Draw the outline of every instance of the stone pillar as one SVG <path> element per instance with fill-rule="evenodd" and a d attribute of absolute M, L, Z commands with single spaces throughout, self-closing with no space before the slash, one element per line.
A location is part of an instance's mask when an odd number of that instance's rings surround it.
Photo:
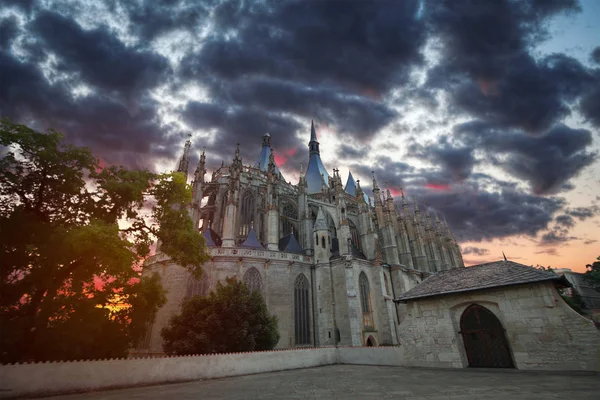
<path fill-rule="evenodd" d="M 380 231 L 383 236 L 383 249 L 385 261 L 390 264 L 399 264 L 400 262 L 398 254 L 398 249 L 396 243 L 396 239 L 394 234 L 393 227 L 389 225 L 385 225 Z"/>
<path fill-rule="evenodd" d="M 348 310 L 348 319 L 350 326 L 351 346 L 362 346 L 362 312 L 359 299 L 358 289 L 355 282 L 356 281 L 354 268 L 351 262 L 351 257 L 350 260 L 346 262 L 344 266 L 346 282 Z"/>
<path fill-rule="evenodd" d="M 268 242 L 267 246 L 268 250 L 275 251 L 279 251 L 279 211 L 275 208 L 270 208 L 267 214 L 267 222 Z"/>
<path fill-rule="evenodd" d="M 235 242 L 234 238 L 235 236 L 235 225 L 237 208 L 235 204 L 230 200 L 227 205 L 225 211 L 223 227 L 222 247 L 235 247 Z"/>

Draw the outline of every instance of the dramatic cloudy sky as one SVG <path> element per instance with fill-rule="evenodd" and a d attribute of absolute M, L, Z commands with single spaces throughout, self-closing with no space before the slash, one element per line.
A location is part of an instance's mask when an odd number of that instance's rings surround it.
<path fill-rule="evenodd" d="M 103 162 L 158 170 L 173 169 L 187 134 L 192 134 L 195 160 L 201 148 L 206 147 L 210 169 L 231 161 L 236 142 L 246 163 L 253 163 L 260 153 L 260 138 L 268 126 L 281 170 L 289 181 L 297 182 L 301 162 L 306 162 L 310 120 L 315 119 L 324 163 L 328 169 L 339 168 L 344 177 L 350 169 L 366 189 L 371 187 L 370 170 L 397 195 L 401 187 L 424 206 L 444 214 L 460 240 L 468 264 L 500 259 L 503 250 L 514 261 L 580 270 L 600 254 L 600 23 L 600 2 L 593 0 L 461 0 L 345 1 L 135 0 L 3 0 L 0 4 L 0 115 L 42 129 L 52 127 L 65 133 L 70 142 L 90 147 Z"/>

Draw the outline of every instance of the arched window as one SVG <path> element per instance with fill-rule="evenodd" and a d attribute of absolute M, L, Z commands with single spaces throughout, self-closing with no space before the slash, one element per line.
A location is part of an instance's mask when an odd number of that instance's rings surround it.
<path fill-rule="evenodd" d="M 251 225 L 253 219 L 254 209 L 254 197 L 251 191 L 244 192 L 240 206 L 240 215 L 239 236 L 244 237 L 248 235 Z"/>
<path fill-rule="evenodd" d="M 369 283 L 367 277 L 364 272 L 361 272 L 359 276 L 359 286 L 360 294 L 361 306 L 363 313 L 363 326 L 365 327 L 374 328 L 374 323 L 372 310 L 370 296 L 370 292 Z"/>
<path fill-rule="evenodd" d="M 365 273 L 361 272 L 359 276 L 359 283 L 360 293 L 361 305 L 363 313 L 371 313 L 370 295 L 370 291 L 368 279 Z"/>
<path fill-rule="evenodd" d="M 288 201 L 283 203 L 281 215 L 280 219 L 281 221 L 281 237 L 286 236 L 292 233 L 297 236 L 297 217 L 298 219 L 297 211 L 295 205 Z"/>
<path fill-rule="evenodd" d="M 194 296 L 201 296 L 203 297 L 209 294 L 209 282 L 208 277 L 205 272 L 199 280 L 192 276 L 189 280 L 187 285 L 186 294 L 186 299 Z"/>
<path fill-rule="evenodd" d="M 306 277 L 302 273 L 295 279 L 294 290 L 294 315 L 295 345 L 303 345 L 310 344 L 309 308 L 309 283 Z"/>
<path fill-rule="evenodd" d="M 264 241 L 265 239 L 265 237 L 264 230 L 265 232 L 264 215 L 265 217 L 264 212 L 260 212 L 259 217 L 258 237 L 260 241 Z"/>
<path fill-rule="evenodd" d="M 316 235 L 315 233 L 316 245 L 317 246 L 318 246 L 319 242 L 317 233 Z"/>
<path fill-rule="evenodd" d="M 222 235 L 223 231 L 223 227 L 226 213 L 226 209 L 228 201 L 228 196 L 227 192 L 224 192 L 222 196 L 221 206 L 220 211 L 220 218 L 218 222 L 218 226 L 212 228 L 214 229 L 216 228 L 218 233 Z"/>
<path fill-rule="evenodd" d="M 322 248 L 326 248 L 325 238 L 323 235 L 321 238 L 321 242 Z"/>
<path fill-rule="evenodd" d="M 350 227 L 351 240 L 354 245 L 357 248 L 362 252 L 362 248 L 360 242 L 358 231 L 355 224 L 349 219 L 348 218 L 349 229 Z"/>
<path fill-rule="evenodd" d="M 253 267 L 246 271 L 243 277 L 243 282 L 248 288 L 250 292 L 256 291 L 261 292 L 261 277 L 259 271 Z"/>

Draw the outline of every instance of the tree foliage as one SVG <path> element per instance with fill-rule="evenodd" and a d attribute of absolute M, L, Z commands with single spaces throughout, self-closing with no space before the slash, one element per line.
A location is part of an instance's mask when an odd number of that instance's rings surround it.
<path fill-rule="evenodd" d="M 182 306 L 181 313 L 172 317 L 168 326 L 161 331 L 164 341 L 163 346 L 165 353 L 179 355 L 257 351 L 273 349 L 279 340 L 279 335 L 277 327 L 277 318 L 268 314 L 266 304 L 259 291 L 250 292 L 246 285 L 234 279 L 228 279 L 225 286 L 219 282 L 215 291 L 204 297 L 195 296 L 185 301 Z"/>
<path fill-rule="evenodd" d="M 134 269 L 149 253 L 151 244 L 158 237 L 163 244 L 161 250 L 199 277 L 202 273 L 201 265 L 207 258 L 203 238 L 193 227 L 184 205 L 190 201 L 191 194 L 181 173 L 157 175 L 145 170 L 135 171 L 116 166 L 102 168 L 88 149 L 63 144 L 63 136 L 54 130 L 44 134 L 6 120 L 0 123 L 0 266 L 0 361 L 5 362 L 40 360 L 76 359 L 121 356 L 143 336 L 147 323 L 166 300 L 157 276 L 140 278 L 139 270 Z"/>
<path fill-rule="evenodd" d="M 584 276 L 584 278 L 588 284 L 590 284 L 595 290 L 600 291 L 600 255 L 595 262 L 586 265 L 587 270 Z"/>

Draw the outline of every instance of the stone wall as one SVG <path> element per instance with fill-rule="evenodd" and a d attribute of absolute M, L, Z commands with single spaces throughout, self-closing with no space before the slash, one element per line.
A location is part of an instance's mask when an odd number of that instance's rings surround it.
<path fill-rule="evenodd" d="M 217 378 L 328 365 L 339 363 L 348 364 L 383 365 L 403 365 L 399 348 L 392 347 L 368 348 L 329 348 L 305 349 L 193 356 L 102 360 L 95 361 L 61 362 L 8 365 L 0 366 L 0 398 L 6 398 L 67 393 L 136 386 Z"/>
<path fill-rule="evenodd" d="M 526 370 L 600 371 L 600 334 L 590 321 L 573 311 L 561 298 L 551 282 L 492 289 L 413 301 L 408 304 L 406 319 L 399 325 L 399 339 L 403 349 L 403 356 L 409 366 L 462 368 L 468 366 L 468 362 L 460 330 L 460 319 L 463 312 L 468 306 L 474 303 L 481 305 L 493 312 L 503 325 L 516 368 Z"/>

